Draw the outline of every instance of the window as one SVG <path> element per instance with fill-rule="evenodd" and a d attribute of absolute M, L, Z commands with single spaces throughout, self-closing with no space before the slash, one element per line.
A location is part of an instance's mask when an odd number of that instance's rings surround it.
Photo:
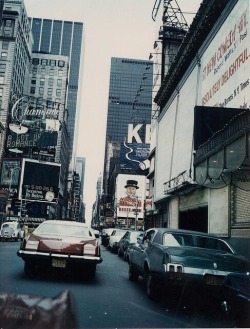
<path fill-rule="evenodd" d="M 30 90 L 30 94 L 35 94 L 35 87 L 31 87 Z"/>
<path fill-rule="evenodd" d="M 45 78 L 40 78 L 40 86 L 44 86 L 45 84 Z"/>
<path fill-rule="evenodd" d="M 56 66 L 56 60 L 50 60 L 50 66 Z"/>
<path fill-rule="evenodd" d="M 7 50 L 9 45 L 9 42 L 7 41 L 2 41 L 2 49 L 3 49 Z"/>
<path fill-rule="evenodd" d="M 63 76 L 63 70 L 59 69 L 58 72 L 58 76 L 61 77 Z"/>
<path fill-rule="evenodd" d="M 58 79 L 57 82 L 57 87 L 62 87 L 62 79 Z"/>
<path fill-rule="evenodd" d="M 6 68 L 6 64 L 0 64 L 0 73 L 5 73 Z"/>
<path fill-rule="evenodd" d="M 3 88 L 0 88 L 0 97 L 4 96 L 3 95 Z"/>
<path fill-rule="evenodd" d="M 64 67 L 65 65 L 65 61 L 59 60 L 58 63 L 59 68 L 60 67 Z"/>
<path fill-rule="evenodd" d="M 5 60 L 6 58 L 7 60 L 7 54 L 8 56 L 7 52 L 1 52 L 1 59 Z"/>
<path fill-rule="evenodd" d="M 47 93 L 48 96 L 52 96 L 53 88 L 48 88 Z"/>
<path fill-rule="evenodd" d="M 32 64 L 35 65 L 39 65 L 39 58 L 33 58 L 32 60 Z"/>
<path fill-rule="evenodd" d="M 6 19 L 4 23 L 4 26 L 9 27 L 13 26 L 12 25 L 12 20 L 10 20 Z"/>
<path fill-rule="evenodd" d="M 47 59 L 41 59 L 41 65 L 45 66 L 46 64 L 47 66 L 48 60 Z"/>
<path fill-rule="evenodd" d="M 49 74 L 51 76 L 53 76 L 55 74 L 55 70 L 54 69 L 50 69 Z"/>
<path fill-rule="evenodd" d="M 37 67 L 33 67 L 32 70 L 32 74 L 36 75 L 37 73 Z"/>
<path fill-rule="evenodd" d="M 44 87 L 39 87 L 39 93 L 41 96 L 44 92 Z"/>
<path fill-rule="evenodd" d="M 53 78 L 49 78 L 48 82 L 48 86 L 51 86 L 49 87 L 53 86 L 54 83 L 54 79 Z"/>
<path fill-rule="evenodd" d="M 36 84 L 36 80 L 37 79 L 33 78 L 32 77 L 31 84 L 35 84 L 34 85 Z"/>
<path fill-rule="evenodd" d="M 61 89 L 56 89 L 56 96 L 61 96 Z"/>
<path fill-rule="evenodd" d="M 44 75 L 46 74 L 46 68 L 45 67 L 41 67 L 41 74 Z"/>
<path fill-rule="evenodd" d="M 4 77 L 2 76 L 0 76 L 0 84 L 4 84 Z"/>

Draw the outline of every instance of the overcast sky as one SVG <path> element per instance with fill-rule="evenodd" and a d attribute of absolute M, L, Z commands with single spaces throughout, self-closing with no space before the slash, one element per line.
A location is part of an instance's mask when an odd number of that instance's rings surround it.
<path fill-rule="evenodd" d="M 32 0 L 24 0 L 28 15 L 33 17 L 57 19 L 83 22 L 85 35 L 83 81 L 81 91 L 80 124 L 77 155 L 86 158 L 84 201 L 86 205 L 86 220 L 90 223 L 92 206 L 96 196 L 96 183 L 99 175 L 103 169 L 106 124 L 108 101 L 109 77 L 111 57 L 122 57 L 147 60 L 150 53 L 154 52 L 153 45 L 157 38 L 159 28 L 161 23 L 162 9 L 162 4 L 155 22 L 150 17 L 156 0 Z M 188 23 L 192 22 L 194 16 L 202 0 L 177 0 L 178 4 L 183 12 Z"/>

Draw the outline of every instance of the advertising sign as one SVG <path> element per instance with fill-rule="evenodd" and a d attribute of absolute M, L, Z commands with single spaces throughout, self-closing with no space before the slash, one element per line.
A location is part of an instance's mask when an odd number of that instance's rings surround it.
<path fill-rule="evenodd" d="M 121 146 L 120 167 L 122 169 L 130 169 L 135 170 L 139 173 L 143 172 L 149 168 L 149 164 L 147 158 L 149 154 L 150 148 L 150 144 L 127 143 L 123 142 L 125 143 Z"/>
<path fill-rule="evenodd" d="M 203 106 L 248 108 L 250 100 L 249 95 L 250 88 L 249 73 L 249 60 L 250 56 L 249 51 L 249 0 L 240 0 L 238 2 L 217 34 L 211 42 L 201 59 L 202 79 L 201 102 Z"/>
<path fill-rule="evenodd" d="M 146 192 L 146 177 L 141 175 L 134 175 L 120 174 L 117 176 L 116 187 L 117 209 L 117 217 L 119 218 L 123 217 L 124 218 L 136 218 L 136 214 L 138 219 L 143 219 L 144 203 Z"/>
<path fill-rule="evenodd" d="M 56 203 L 58 198 L 59 190 L 59 181 L 60 169 L 61 165 L 56 163 L 45 162 L 35 161 L 37 160 L 24 159 L 23 164 L 21 176 L 21 186 L 19 199 L 28 200 L 44 202 L 49 202 Z"/>
<path fill-rule="evenodd" d="M 3 190 L 7 190 L 9 194 L 8 196 L 9 198 L 13 198 L 14 196 L 18 191 L 19 182 L 21 169 L 21 159 L 3 159 L 2 164 L 1 174 L 0 181 L 0 186 Z"/>

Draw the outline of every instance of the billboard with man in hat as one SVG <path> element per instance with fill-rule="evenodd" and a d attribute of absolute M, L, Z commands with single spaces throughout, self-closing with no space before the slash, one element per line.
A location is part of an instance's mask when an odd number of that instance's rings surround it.
<path fill-rule="evenodd" d="M 137 175 L 119 174 L 117 177 L 117 183 L 116 187 L 117 195 L 117 218 L 135 218 L 136 213 L 138 219 L 143 219 L 143 209 L 146 191 L 146 177 L 144 176 Z"/>

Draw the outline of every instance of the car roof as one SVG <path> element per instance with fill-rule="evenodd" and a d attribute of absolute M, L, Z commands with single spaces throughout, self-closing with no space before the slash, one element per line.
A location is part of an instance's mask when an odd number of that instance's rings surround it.
<path fill-rule="evenodd" d="M 213 234 L 206 233 L 204 232 L 189 230 L 182 229 L 168 228 L 151 228 L 146 231 L 153 230 L 155 230 L 160 233 L 182 233 L 200 235 L 210 237 L 219 238 L 219 237 Z"/>

